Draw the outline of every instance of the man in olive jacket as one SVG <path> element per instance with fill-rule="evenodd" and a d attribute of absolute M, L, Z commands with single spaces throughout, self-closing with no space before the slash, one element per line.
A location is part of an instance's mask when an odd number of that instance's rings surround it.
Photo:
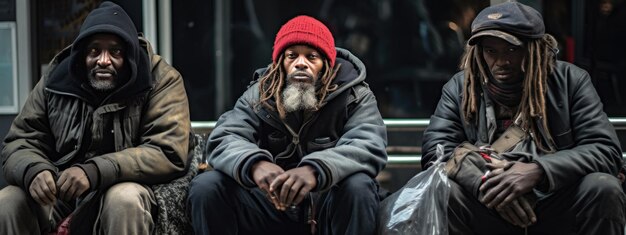
<path fill-rule="evenodd" d="M 463 71 L 457 74 L 444 86 L 441 98 L 423 138 L 424 168 L 434 161 L 437 143 L 444 146 L 448 155 L 455 153 L 455 148 L 465 142 L 481 147 L 482 159 L 487 159 L 485 174 L 464 174 L 476 168 L 470 164 L 464 165 L 459 174 L 467 177 L 459 177 L 452 181 L 448 213 L 450 234 L 624 234 L 626 198 L 617 176 L 622 163 L 621 149 L 614 129 L 602 109 L 602 105 L 587 72 L 569 63 L 556 60 L 557 42 L 551 35 L 545 33 L 542 16 L 534 8 L 515 2 L 508 2 L 488 7 L 480 12 L 472 24 L 472 36 L 469 40 L 462 62 Z M 460 158 L 447 160 L 450 165 Z M 498 162 L 492 158 L 503 158 L 504 162 Z M 459 153 L 465 148 L 457 148 Z"/>
<path fill-rule="evenodd" d="M 113 234 L 148 234 L 155 228 L 152 216 L 155 199 L 149 185 L 167 182 L 184 173 L 188 149 L 190 126 L 187 96 L 179 73 L 153 52 L 148 42 L 139 37 L 132 21 L 122 8 L 110 2 L 104 2 L 87 16 L 73 44 L 55 56 L 45 74 L 32 91 L 21 112 L 15 119 L 5 140 L 1 154 L 6 180 L 11 185 L 0 191 L 0 234 L 44 234 L 56 227 L 58 223 L 76 210 L 81 212 L 72 217 L 72 228 L 84 226 L 86 231 Z M 91 204 L 88 210 L 80 210 L 84 204 Z"/>
<path fill-rule="evenodd" d="M 386 130 L 373 93 L 364 81 L 366 76 L 365 67 L 361 61 L 346 50 L 335 48 L 332 34 L 320 21 L 307 16 L 298 16 L 283 25 L 277 35 L 274 45 L 273 62 L 268 69 L 257 71 L 255 81 L 239 99 L 233 109 L 221 116 L 207 143 L 208 161 L 215 170 L 200 174 L 192 181 L 188 202 L 195 234 L 307 234 L 317 230 L 321 234 L 374 234 L 379 201 L 375 177 L 386 164 Z"/>

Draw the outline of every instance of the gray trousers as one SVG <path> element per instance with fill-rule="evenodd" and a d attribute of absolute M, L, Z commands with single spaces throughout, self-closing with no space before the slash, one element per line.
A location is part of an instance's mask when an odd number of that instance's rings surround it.
<path fill-rule="evenodd" d="M 626 221 L 626 198 L 619 181 L 616 177 L 603 173 L 594 173 L 586 176 L 576 185 L 559 190 L 548 196 L 539 200 L 534 210 L 537 216 L 537 222 L 526 230 L 506 222 L 495 210 L 487 208 L 470 194 L 453 181 L 450 181 L 451 185 L 448 214 L 449 224 L 449 234 L 453 235 L 458 234 L 468 235 L 473 234 L 491 235 L 504 234 L 510 235 L 519 234 L 546 234 L 623 235 Z"/>
<path fill-rule="evenodd" d="M 155 198 L 151 190 L 147 187 L 136 183 L 124 182 L 112 186 L 106 193 L 100 204 L 100 209 L 96 223 L 93 227 L 93 234 L 151 234 L 155 227 L 150 210 L 156 207 Z M 0 191 L 0 234 L 46 234 L 50 231 L 53 231 L 62 220 L 75 210 L 72 204 L 58 201 L 55 206 L 41 206 L 19 187 L 13 186 L 8 186 Z"/>

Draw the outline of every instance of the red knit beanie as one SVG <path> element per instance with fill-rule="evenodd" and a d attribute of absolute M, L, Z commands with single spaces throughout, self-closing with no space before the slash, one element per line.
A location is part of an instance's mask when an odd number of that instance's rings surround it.
<path fill-rule="evenodd" d="M 321 22 L 311 17 L 302 15 L 294 18 L 285 23 L 278 32 L 274 44 L 272 58 L 274 63 L 276 63 L 281 53 L 288 47 L 295 44 L 304 44 L 309 45 L 319 50 L 329 59 L 331 68 L 333 67 L 336 59 L 336 51 L 333 36 L 327 27 Z"/>

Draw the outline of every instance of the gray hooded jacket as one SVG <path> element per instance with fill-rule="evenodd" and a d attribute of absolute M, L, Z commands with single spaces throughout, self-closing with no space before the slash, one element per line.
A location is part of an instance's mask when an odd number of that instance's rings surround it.
<path fill-rule="evenodd" d="M 374 95 L 365 82 L 366 72 L 362 62 L 346 50 L 338 48 L 337 63 L 342 64 L 333 83 L 338 84 L 338 89 L 329 94 L 326 99 L 326 104 L 312 115 L 302 121 L 302 125 L 291 123 L 289 116 L 284 121 L 279 118 L 277 112 L 264 108 L 259 102 L 260 93 L 258 81 L 254 82 L 238 100 L 234 108 L 221 116 L 216 127 L 210 135 L 206 149 L 210 165 L 215 169 L 225 173 L 245 187 L 256 187 L 249 175 L 251 166 L 255 161 L 263 160 L 274 162 L 286 170 L 305 164 L 313 166 L 318 172 L 318 185 L 316 190 L 326 190 L 348 176 L 361 171 L 374 178 L 385 166 L 387 157 L 385 148 L 387 144 L 386 129 L 378 109 Z M 259 70 L 255 76 L 260 77 L 266 70 Z"/>

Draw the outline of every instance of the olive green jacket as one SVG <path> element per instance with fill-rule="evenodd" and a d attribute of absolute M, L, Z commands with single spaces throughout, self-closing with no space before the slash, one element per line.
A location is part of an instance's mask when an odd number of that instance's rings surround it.
<path fill-rule="evenodd" d="M 75 88 L 69 89 L 58 83 L 47 82 L 52 74 L 69 61 L 71 47 L 66 48 L 56 56 L 50 64 L 48 71 L 37 84 L 29 96 L 23 108 L 14 121 L 5 139 L 1 154 L 5 178 L 9 184 L 20 186 L 27 190 L 33 178 L 42 170 L 49 170 L 55 174 L 71 166 L 79 165 L 85 170 L 90 180 L 92 190 L 104 188 L 121 181 L 130 181 L 148 185 L 167 182 L 184 174 L 189 149 L 190 125 L 188 100 L 181 75 L 158 55 L 153 53 L 150 43 L 140 37 L 140 46 L 146 53 L 150 61 L 149 72 L 146 68 L 146 78 L 133 80 L 132 87 L 121 91 L 115 96 L 109 96 L 97 104 L 85 96 L 85 92 Z M 95 169 L 96 173 L 90 173 L 84 166 Z M 112 131 L 113 139 L 105 140 L 104 136 L 110 136 Z M 64 75 L 63 79 L 67 80 L 73 77 Z"/>

